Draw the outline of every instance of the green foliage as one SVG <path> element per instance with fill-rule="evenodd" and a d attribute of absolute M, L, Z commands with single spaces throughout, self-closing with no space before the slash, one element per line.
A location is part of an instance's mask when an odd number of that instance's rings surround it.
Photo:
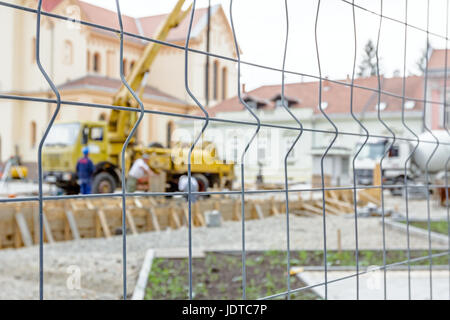
<path fill-rule="evenodd" d="M 300 251 L 299 254 L 299 258 L 302 264 L 305 264 L 307 260 L 308 254 L 308 252 L 306 251 Z"/>
<path fill-rule="evenodd" d="M 376 76 L 377 74 L 377 64 L 376 51 L 376 47 L 372 41 L 373 40 L 369 39 L 364 48 L 364 49 L 363 57 L 359 65 L 359 70 L 357 74 L 360 77 Z"/>
<path fill-rule="evenodd" d="M 242 295 L 242 261 L 240 255 L 220 253 L 207 253 L 205 258 L 194 258 L 193 263 L 193 289 L 196 299 L 240 299 Z M 247 278 L 246 294 L 248 299 L 253 299 L 282 292 L 287 290 L 286 277 L 286 251 L 270 251 L 247 254 Z M 165 259 L 155 258 L 149 276 L 145 299 L 186 299 L 188 295 L 188 259 Z M 291 266 L 323 266 L 323 251 L 319 250 L 313 251 L 291 251 Z M 356 266 L 355 250 L 327 251 L 327 261 L 329 266 Z M 372 265 L 383 266 L 383 252 L 379 250 L 360 250 L 359 255 L 359 263 L 362 268 Z M 406 261 L 408 257 L 406 250 L 388 250 L 386 254 L 386 263 L 389 264 Z M 425 257 L 424 259 L 411 263 L 411 265 L 429 265 L 428 250 L 411 250 L 411 259 L 419 257 Z M 291 294 L 291 299 L 318 299 L 317 295 L 312 291 L 308 289 Z M 449 256 L 444 255 L 433 259 L 433 265 L 447 265 Z M 304 284 L 295 276 L 290 276 L 291 289 L 301 288 Z M 434 250 L 433 254 L 446 251 L 438 251 Z M 282 295 L 279 299 L 286 299 Z"/>
<path fill-rule="evenodd" d="M 431 221 L 430 224 L 430 229 L 431 231 L 447 235 L 448 233 L 448 225 L 447 221 Z M 410 225 L 427 230 L 428 230 L 428 223 L 426 222 L 410 222 Z"/>

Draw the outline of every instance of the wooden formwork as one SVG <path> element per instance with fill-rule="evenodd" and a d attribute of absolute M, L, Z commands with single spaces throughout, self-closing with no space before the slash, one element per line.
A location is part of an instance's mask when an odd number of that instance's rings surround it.
<path fill-rule="evenodd" d="M 44 242 L 50 243 L 60 241 L 76 240 L 82 238 L 108 238 L 122 233 L 122 198 L 105 198 L 79 199 L 60 201 L 45 201 L 43 207 Z M 175 229 L 188 225 L 189 213 L 186 200 L 161 197 L 157 199 L 150 197 L 129 197 L 126 201 L 126 211 L 127 233 L 132 234 L 164 230 L 168 228 Z M 17 248 L 25 246 L 31 246 L 39 243 L 39 211 L 37 202 L 21 202 L 0 204 L 0 248 Z M 242 218 L 240 198 L 210 196 L 212 197 L 192 203 L 191 218 L 194 227 L 201 227 L 206 225 L 205 211 L 219 210 L 223 221 L 240 221 Z M 286 204 L 282 197 L 277 199 L 273 197 L 262 199 L 246 199 L 244 206 L 245 210 L 245 220 L 261 219 L 271 216 L 285 214 L 286 210 Z M 353 190 L 325 190 L 325 214 L 334 215 L 350 213 L 354 211 L 353 196 Z M 323 214 L 323 199 L 305 198 L 300 192 L 296 195 L 291 195 L 289 203 L 289 213 L 298 215 L 311 216 Z M 358 205 L 369 201 L 375 203 L 380 201 L 378 196 L 373 191 L 359 190 L 358 195 Z"/>

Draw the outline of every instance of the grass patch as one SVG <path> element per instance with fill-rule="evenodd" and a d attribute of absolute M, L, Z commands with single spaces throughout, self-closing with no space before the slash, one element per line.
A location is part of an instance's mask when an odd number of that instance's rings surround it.
<path fill-rule="evenodd" d="M 436 232 L 441 234 L 448 235 L 448 222 L 446 221 L 431 221 L 430 224 L 430 229 L 432 232 Z M 411 221 L 408 223 L 412 226 L 427 230 L 428 230 L 428 223 L 425 221 Z M 405 224 L 406 224 L 406 221 L 400 221 Z"/>
<path fill-rule="evenodd" d="M 204 258 L 193 258 L 193 283 L 194 299 L 200 300 L 207 299 L 220 299 L 225 300 L 242 298 L 242 258 L 240 253 L 208 252 Z M 286 252 L 280 251 L 263 251 L 259 252 L 248 252 L 246 258 L 247 275 L 246 282 L 246 291 L 247 299 L 254 299 L 282 292 L 287 290 L 286 268 L 287 264 Z M 188 259 L 177 259 L 155 258 L 153 263 L 147 286 L 145 299 L 188 299 Z M 323 266 L 323 251 L 291 251 L 290 266 Z M 329 251 L 327 255 L 327 265 L 332 266 L 356 266 L 355 251 Z M 361 267 L 375 265 L 383 265 L 383 251 L 363 250 L 359 252 L 359 263 Z M 407 260 L 407 252 L 403 250 L 388 250 L 386 254 L 386 263 L 390 264 Z M 312 290 L 304 290 L 291 295 L 291 299 L 303 300 L 320 299 Z M 290 283 L 291 289 L 300 288 L 306 286 L 297 276 L 290 276 Z M 428 251 L 423 250 L 411 250 L 411 259 L 428 256 Z M 447 256 L 433 258 L 433 265 L 445 265 L 449 262 Z M 412 265 L 428 265 L 428 258 L 414 263 Z M 444 251 L 432 251 L 438 253 Z"/>

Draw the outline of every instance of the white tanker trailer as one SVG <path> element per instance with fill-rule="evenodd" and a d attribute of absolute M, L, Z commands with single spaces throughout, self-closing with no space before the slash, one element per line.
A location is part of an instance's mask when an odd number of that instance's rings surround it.
<path fill-rule="evenodd" d="M 443 130 L 436 130 L 432 131 L 434 136 L 439 140 L 439 145 L 436 151 L 433 156 L 429 162 L 428 167 L 428 172 L 433 174 L 446 170 L 445 166 L 450 156 L 450 137 L 449 133 Z M 423 173 L 427 167 L 427 163 L 433 151 L 436 147 L 436 143 L 431 143 L 421 142 L 418 147 L 414 155 L 414 162 Z M 430 133 L 426 132 L 419 136 L 420 141 L 436 141 Z"/>
<path fill-rule="evenodd" d="M 436 146 L 435 139 L 429 132 L 425 132 L 419 135 L 420 142 L 416 150 L 407 165 L 407 175 L 408 179 L 416 182 L 425 182 L 425 175 L 427 168 L 431 182 L 438 176 L 442 176 L 446 169 L 445 167 L 450 155 L 450 136 L 448 132 L 443 130 L 435 130 L 431 132 L 439 141 L 439 146 L 427 166 L 427 163 Z M 383 176 L 385 184 L 404 184 L 405 164 L 412 151 L 417 143 L 415 141 L 397 140 L 387 154 L 383 162 Z M 392 140 L 371 138 L 361 151 L 355 162 L 356 175 L 358 184 L 368 185 L 372 183 L 373 169 L 383 156 L 387 147 L 389 146 Z M 361 145 L 360 143 L 355 150 L 358 150 Z"/>

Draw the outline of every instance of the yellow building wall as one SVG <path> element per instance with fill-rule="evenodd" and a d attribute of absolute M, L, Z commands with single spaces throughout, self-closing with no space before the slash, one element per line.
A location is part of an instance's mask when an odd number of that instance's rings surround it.
<path fill-rule="evenodd" d="M 67 21 L 41 16 L 40 58 L 44 69 L 57 86 L 90 74 L 110 77 L 118 79 L 120 66 L 119 55 L 119 39 L 115 36 Z M 36 14 L 3 7 L 0 11 L 0 39 L 3 48 L 0 52 L 0 92 L 44 98 L 54 98 L 49 86 L 39 70 L 35 58 Z M 0 163 L 14 154 L 16 144 L 24 162 L 35 162 L 37 158 L 37 147 L 56 105 L 42 102 L 19 101 L 0 99 L 0 106 L 2 114 L 0 121 Z M 194 104 L 186 92 L 184 81 L 184 51 L 178 49 L 162 48 L 152 67 L 147 84 L 190 104 Z M 146 114 L 139 130 L 139 140 L 146 144 L 154 141 L 167 145 L 167 126 L 170 121 L 175 122 L 180 118 Z M 231 38 L 227 33 L 223 12 L 218 11 L 211 18 L 211 52 L 234 57 L 234 45 Z M 205 103 L 205 55 L 190 54 L 189 65 L 189 83 L 192 90 L 201 103 Z M 109 114 L 108 109 L 100 109 L 62 105 L 58 120 L 98 120 L 102 113 Z M 92 103 L 111 104 L 113 92 L 105 95 L 98 92 L 79 92 L 75 94 L 63 91 L 60 96 L 64 100 Z M 129 72 L 131 63 L 138 60 L 146 44 L 140 41 L 126 39 L 124 51 L 125 69 Z M 227 61 L 219 61 L 221 71 L 224 66 L 228 69 L 227 97 L 235 96 L 237 76 L 234 63 Z M 147 109 L 153 109 L 167 112 L 184 113 L 188 112 L 187 108 L 169 103 L 156 105 L 154 101 L 144 101 Z M 74 1 L 66 0 L 55 8 L 54 13 L 67 16 Z M 192 43 L 193 47 L 200 50 L 206 50 L 206 29 Z M 35 8 L 37 3 L 35 0 L 12 0 L 8 2 Z M 93 59 L 95 52 L 100 54 L 100 72 L 93 72 Z M 36 131 L 37 143 L 32 143 L 32 122 L 36 123 Z M 210 94 L 212 97 L 212 73 L 213 59 L 210 59 Z M 210 100 L 210 105 L 219 102 Z M 220 101 L 222 96 L 219 92 Z"/>

